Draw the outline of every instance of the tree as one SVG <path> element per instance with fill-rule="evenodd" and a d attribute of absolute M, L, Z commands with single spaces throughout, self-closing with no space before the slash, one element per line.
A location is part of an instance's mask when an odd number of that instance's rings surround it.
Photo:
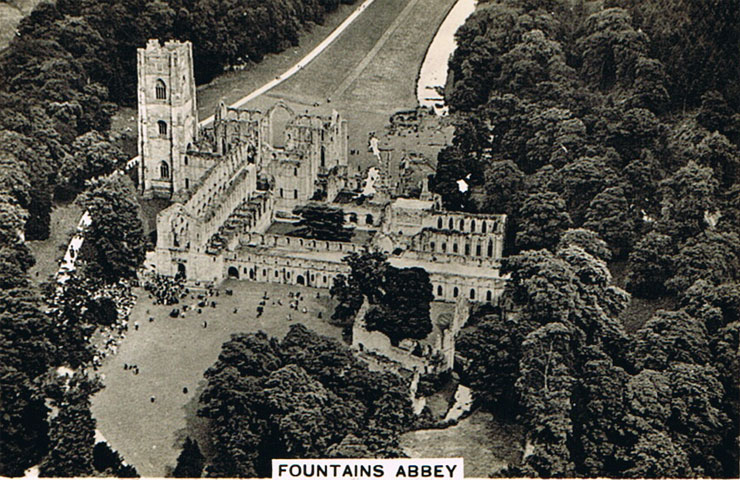
<path fill-rule="evenodd" d="M 199 415 L 210 420 L 210 437 L 213 447 L 213 458 L 207 469 L 208 475 L 227 476 L 259 475 L 269 476 L 271 458 L 321 458 L 341 450 L 348 453 L 344 446 L 350 433 L 360 438 L 362 445 L 358 452 L 368 451 L 370 456 L 379 456 L 397 444 L 399 433 L 410 426 L 412 415 L 408 389 L 401 379 L 390 373 L 371 372 L 341 343 L 316 334 L 301 325 L 293 325 L 281 343 L 263 333 L 234 335 L 224 346 L 216 364 L 205 373 L 207 384 L 200 399 Z M 381 440 L 375 436 L 380 429 L 386 435 Z"/>
<path fill-rule="evenodd" d="M 718 181 L 721 188 L 728 188 L 737 183 L 740 178 L 740 152 L 737 146 L 732 144 L 725 135 L 715 132 L 703 138 L 701 142 L 696 146 L 696 159 L 699 164 L 703 166 L 712 168 L 714 174 L 714 178 Z"/>
<path fill-rule="evenodd" d="M 648 47 L 648 38 L 644 33 L 633 28 L 629 14 L 621 8 L 607 8 L 599 11 L 586 18 L 583 27 L 583 34 L 577 41 L 577 48 L 582 59 L 581 73 L 590 83 L 603 91 L 608 90 L 617 85 L 631 85 L 634 80 L 636 67 L 638 58 L 647 53 Z"/>
<path fill-rule="evenodd" d="M 563 200 L 558 194 L 551 192 L 535 193 L 528 195 L 523 203 L 520 213 L 519 231 L 516 236 L 516 245 L 521 250 L 546 248 L 551 249 L 556 246 L 563 231 L 571 225 L 571 220 Z"/>
<path fill-rule="evenodd" d="M 295 207 L 293 213 L 301 216 L 296 227 L 290 235 L 311 239 L 338 241 L 344 242 L 349 241 L 352 235 L 352 229 L 344 228 L 344 214 L 343 209 L 321 204 L 310 204 Z"/>
<path fill-rule="evenodd" d="M 610 247 L 616 252 L 616 257 L 623 258 L 630 252 L 635 237 L 636 223 L 634 212 L 630 207 L 621 186 L 607 188 L 592 199 L 585 214 L 585 221 L 583 226 L 596 232 L 609 243 Z"/>
<path fill-rule="evenodd" d="M 520 168 L 527 173 L 531 173 L 545 165 L 550 164 L 556 168 L 560 168 L 586 153 L 586 127 L 581 119 L 568 109 L 552 107 L 545 109 L 539 109 L 527 117 L 528 126 L 532 134 L 526 141 L 526 155 L 521 159 Z"/>
<path fill-rule="evenodd" d="M 576 468 L 579 473 L 586 476 L 599 476 L 622 477 L 629 442 L 627 433 L 624 428 L 623 420 L 626 415 L 624 393 L 629 376 L 624 369 L 614 365 L 608 357 L 601 355 L 595 355 L 583 365 L 579 376 L 581 389 L 577 399 L 573 418 L 574 434 L 581 446 L 582 454 L 576 458 Z"/>
<path fill-rule="evenodd" d="M 377 251 L 366 251 L 362 253 L 352 252 L 342 259 L 350 267 L 351 271 L 348 280 L 348 285 L 356 292 L 367 297 L 370 303 L 378 303 L 383 293 L 382 286 L 385 280 L 390 265 L 387 260 L 387 256 L 381 252 Z"/>
<path fill-rule="evenodd" d="M 58 175 L 56 190 L 56 196 L 64 201 L 70 199 L 83 190 L 85 181 L 103 175 L 109 174 L 128 157 L 112 142 L 97 131 L 90 131 L 76 138 L 71 147 L 73 154 L 65 159 Z"/>
<path fill-rule="evenodd" d="M 535 451 L 525 459 L 524 472 L 540 476 L 573 476 L 574 468 L 568 447 L 568 439 L 572 434 L 573 426 L 570 418 L 571 412 L 571 396 L 576 380 L 573 376 L 573 338 L 568 328 L 562 323 L 554 322 L 541 327 L 527 335 L 522 345 L 522 355 L 520 363 L 520 376 L 516 383 L 516 388 L 524 406 L 526 423 L 531 429 L 530 438 Z"/>
<path fill-rule="evenodd" d="M 582 227 L 577 229 L 569 229 L 565 231 L 561 237 L 560 242 L 558 246 L 558 250 L 566 248 L 570 246 L 575 246 L 579 247 L 595 258 L 605 262 L 611 261 L 612 253 L 605 241 L 600 238 L 594 231 Z"/>
<path fill-rule="evenodd" d="M 493 213 L 504 213 L 511 215 L 519 210 L 520 197 L 524 184 L 524 174 L 513 161 L 507 160 L 491 161 L 486 167 L 485 172 L 485 199 L 481 211 Z"/>
<path fill-rule="evenodd" d="M 629 255 L 628 266 L 627 289 L 637 297 L 648 298 L 658 298 L 666 293 L 666 283 L 674 274 L 673 256 L 675 249 L 673 241 L 669 236 L 653 231 L 648 233 L 636 243 L 633 250 Z"/>
<path fill-rule="evenodd" d="M 393 344 L 397 344 L 401 340 L 408 338 L 415 339 L 425 339 L 432 330 L 432 324 L 430 318 L 430 303 L 433 299 L 432 286 L 430 282 L 428 273 L 423 269 L 416 267 L 401 269 L 389 267 L 382 287 L 384 292 L 380 299 L 379 303 L 369 310 L 365 318 L 366 326 L 369 331 L 378 330 L 388 336 Z"/>
<path fill-rule="evenodd" d="M 121 478 L 135 478 L 139 476 L 134 467 L 125 464 L 120 454 L 112 449 L 105 440 L 96 443 L 93 449 L 93 466 L 98 473 L 104 476 L 113 476 Z"/>
<path fill-rule="evenodd" d="M 183 446 L 183 448 L 177 460 L 177 465 L 172 475 L 177 478 L 197 478 L 201 477 L 204 465 L 204 458 L 196 441 L 191 440 L 191 438 L 187 437 Z"/>
<path fill-rule="evenodd" d="M 636 332 L 633 350 L 634 364 L 640 369 L 664 370 L 673 364 L 679 362 L 703 365 L 707 364 L 711 356 L 709 348 L 707 331 L 702 323 L 688 314 L 684 311 L 670 311 L 660 310 L 651 317 L 641 329 Z"/>
<path fill-rule="evenodd" d="M 725 133 L 732 122 L 733 111 L 722 94 L 716 90 L 708 90 L 701 95 L 701 106 L 697 115 L 697 119 L 701 125 L 711 132 L 716 132 Z"/>
<path fill-rule="evenodd" d="M 0 475 L 10 477 L 22 477 L 25 470 L 37 464 L 48 450 L 48 433 L 49 427 L 46 420 L 48 412 L 43 396 L 39 390 L 32 382 L 28 375 L 0 361 L 0 390 L 2 394 L 2 402 L 0 402 L 0 431 L 2 431 L 2 442 L 0 442 Z M 8 342 L 3 338 L 3 350 Z"/>
<path fill-rule="evenodd" d="M 583 157 L 569 163 L 557 171 L 548 185 L 550 191 L 557 192 L 564 200 L 569 214 L 575 225 L 582 225 L 589 204 L 599 192 L 601 192 L 615 181 L 615 173 L 607 165 L 603 158 L 593 158 Z"/>
<path fill-rule="evenodd" d="M 353 319 L 355 314 L 359 311 L 363 301 L 362 292 L 357 289 L 349 285 L 347 277 L 343 274 L 339 274 L 334 278 L 330 292 L 331 297 L 338 301 L 331 318 L 340 324 L 349 325 Z"/>
<path fill-rule="evenodd" d="M 687 165 L 680 169 L 672 176 L 662 181 L 663 198 L 661 228 L 680 242 L 696 235 L 705 229 L 705 214 L 714 212 L 716 208 L 716 194 L 719 182 L 714 178 L 711 168 L 707 167 L 702 167 L 693 161 L 689 161 Z"/>
<path fill-rule="evenodd" d="M 114 282 L 121 278 L 132 278 L 136 276 L 136 271 L 143 262 L 145 255 L 145 241 L 139 206 L 135 199 L 133 186 L 127 177 L 119 175 L 114 178 L 103 180 L 83 196 L 80 203 L 90 214 L 92 221 L 86 232 L 81 254 L 87 262 L 87 267 L 93 276 L 109 282 Z"/>
<path fill-rule="evenodd" d="M 461 381 L 472 388 L 477 401 L 487 408 L 503 412 L 516 412 L 519 404 L 514 385 L 519 375 L 519 364 L 521 352 L 522 333 L 515 322 L 507 321 L 506 316 L 489 315 L 473 330 L 462 334 L 456 342 L 456 352 L 466 360 L 461 377 Z"/>
<path fill-rule="evenodd" d="M 96 422 L 92 415 L 90 408 L 90 397 L 102 387 L 96 379 L 89 378 L 84 374 L 76 373 L 70 378 L 59 378 L 51 395 L 53 399 L 54 406 L 58 408 L 58 414 L 50 421 L 50 448 L 48 454 L 40 465 L 40 472 L 42 476 L 68 477 L 75 476 L 91 476 L 93 472 L 93 456 Z"/>
<path fill-rule="evenodd" d="M 673 292 L 680 292 L 684 291 L 693 285 L 696 280 L 703 279 L 715 284 L 719 284 L 736 280 L 740 269 L 740 238 L 733 232 L 719 232 L 708 230 L 682 244 L 673 260 L 674 274 L 666 283 L 666 287 Z"/>

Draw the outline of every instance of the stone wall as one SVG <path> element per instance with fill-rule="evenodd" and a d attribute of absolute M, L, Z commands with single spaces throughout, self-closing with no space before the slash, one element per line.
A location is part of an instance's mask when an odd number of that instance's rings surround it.
<path fill-rule="evenodd" d="M 447 329 L 440 330 L 436 327 L 437 331 L 432 333 L 428 339 L 423 341 L 405 340 L 397 346 L 392 345 L 390 339 L 384 334 L 378 331 L 367 331 L 364 319 L 370 307 L 366 299 L 354 319 L 352 334 L 352 347 L 360 352 L 376 355 L 386 358 L 408 370 L 423 374 L 434 373 L 439 373 L 450 370 L 454 364 L 454 333 Z M 418 346 L 422 352 L 419 356 L 414 353 Z"/>
<path fill-rule="evenodd" d="M 348 242 L 330 241 L 303 238 L 283 235 L 247 232 L 240 235 L 240 243 L 244 246 L 272 248 L 278 247 L 297 252 L 301 251 L 324 252 L 341 252 L 346 253 L 362 251 L 364 247 L 360 245 Z"/>

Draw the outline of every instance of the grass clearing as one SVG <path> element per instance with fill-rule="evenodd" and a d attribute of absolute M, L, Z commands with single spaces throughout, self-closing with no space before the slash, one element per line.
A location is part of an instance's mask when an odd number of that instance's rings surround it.
<path fill-rule="evenodd" d="M 443 429 L 433 429 L 412 431 L 402 435 L 400 445 L 404 452 L 413 458 L 449 458 L 464 457 L 465 477 L 487 478 L 508 464 L 514 464 L 520 461 L 524 430 L 521 426 L 496 419 L 492 414 L 481 410 L 477 410 L 456 425 Z"/>
<path fill-rule="evenodd" d="M 325 322 L 333 308 L 327 291 L 305 287 L 229 280 L 222 284 L 219 297 L 211 297 L 217 304 L 216 308 L 205 307 L 201 314 L 189 310 L 185 318 L 170 318 L 168 314 L 174 308 L 182 308 L 182 305 L 169 306 L 153 305 L 144 289 L 135 289 L 139 299 L 130 316 L 128 332 L 116 355 L 106 358 L 101 371 L 105 388 L 93 398 L 92 412 L 101 433 L 143 477 L 164 477 L 174 465 L 185 437 L 194 434 L 193 426 L 203 422 L 196 417 L 197 398 L 204 385 L 203 372 L 215 363 L 223 344 L 234 333 L 264 331 L 270 335 L 282 338 L 292 323 L 301 323 L 319 334 L 341 339 L 341 329 Z M 299 290 L 305 299 L 300 304 L 309 310 L 306 314 L 290 309 L 288 294 Z M 261 317 L 256 319 L 256 308 L 266 290 L 270 298 Z M 139 376 L 123 368 L 124 363 L 139 365 Z M 225 289 L 233 289 L 233 296 L 224 295 Z M 187 303 L 194 306 L 198 301 L 188 298 Z M 284 305 L 272 305 L 279 297 Z M 134 322 L 138 322 L 140 329 L 134 330 Z M 318 312 L 322 312 L 323 320 L 318 318 Z M 293 321 L 286 320 L 289 313 Z M 318 291 L 322 298 L 315 298 Z M 182 393 L 185 386 L 189 393 Z M 208 328 L 202 328 L 205 320 Z M 149 400 L 154 395 L 155 403 Z M 148 322 L 150 316 L 156 319 Z"/>
<path fill-rule="evenodd" d="M 41 241 L 28 241 L 26 244 L 37 261 L 28 273 L 31 279 L 37 283 L 46 281 L 57 272 L 59 267 L 58 260 L 62 258 L 70 239 L 76 232 L 76 228 L 82 214 L 81 208 L 74 202 L 55 205 L 51 211 L 50 234 L 48 239 Z"/>

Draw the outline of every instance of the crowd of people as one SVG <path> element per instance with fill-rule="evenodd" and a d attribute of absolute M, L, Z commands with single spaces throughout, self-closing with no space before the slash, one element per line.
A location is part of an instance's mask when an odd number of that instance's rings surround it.
<path fill-rule="evenodd" d="M 152 273 L 147 275 L 144 281 L 143 286 L 149 295 L 155 305 L 159 304 L 166 305 L 173 305 L 179 303 L 181 299 L 185 298 L 189 292 L 185 287 L 184 280 L 181 276 L 171 277 Z"/>
<path fill-rule="evenodd" d="M 96 371 L 102 364 L 102 360 L 109 355 L 113 355 L 117 352 L 118 346 L 125 337 L 128 330 L 128 325 L 131 311 L 135 305 L 136 301 L 136 297 L 132 290 L 131 285 L 128 281 L 120 280 L 116 284 L 105 286 L 97 290 L 96 295 L 110 298 L 115 303 L 117 314 L 116 320 L 110 326 L 100 329 L 99 334 L 101 337 L 97 343 L 97 350 L 96 354 L 93 358 L 93 367 Z"/>

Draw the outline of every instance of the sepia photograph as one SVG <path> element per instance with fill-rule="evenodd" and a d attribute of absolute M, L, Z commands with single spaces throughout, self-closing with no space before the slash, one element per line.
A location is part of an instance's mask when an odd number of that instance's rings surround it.
<path fill-rule="evenodd" d="M 740 478 L 740 0 L 8 0 L 0 2 L 0 478 L 270 478 L 282 480 L 524 478 Z"/>

